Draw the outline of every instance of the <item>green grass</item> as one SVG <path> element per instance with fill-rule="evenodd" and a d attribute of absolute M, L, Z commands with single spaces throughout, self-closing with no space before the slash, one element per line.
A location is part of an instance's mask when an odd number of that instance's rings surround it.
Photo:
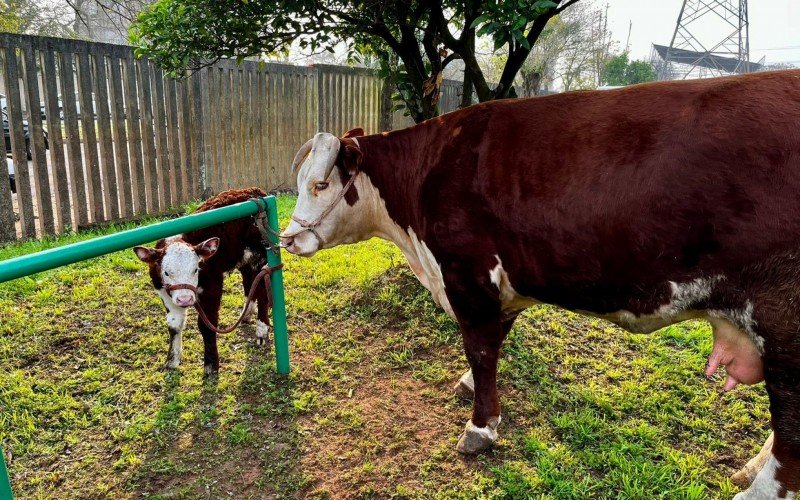
<path fill-rule="evenodd" d="M 456 326 L 436 306 L 412 276 L 398 250 L 386 242 L 372 241 L 323 252 L 311 259 L 286 258 L 286 282 L 293 369 L 289 379 L 276 376 L 272 349 L 256 346 L 252 326 L 219 338 L 222 371 L 217 379 L 202 379 L 202 344 L 194 324 L 186 332 L 183 364 L 176 373 L 161 370 L 168 345 L 162 307 L 141 264 L 129 250 L 0 286 L 0 440 L 10 457 L 11 482 L 19 498 L 89 498 L 93 497 L 206 498 L 342 498 L 728 498 L 736 491 L 726 477 L 753 456 L 768 433 L 767 402 L 762 385 L 721 394 L 720 384 L 705 381 L 701 371 L 711 347 L 710 329 L 703 323 L 684 323 L 648 336 L 627 334 L 607 323 L 544 306 L 531 309 L 519 319 L 506 344 L 498 376 L 503 407 L 501 438 L 493 450 L 476 458 L 463 458 L 453 450 L 471 407 L 453 397 L 450 389 L 466 367 Z M 106 233 L 106 229 L 41 243 L 31 242 L 0 249 L 1 259 Z M 232 322 L 242 300 L 238 275 L 227 281 L 223 324 Z M 292 197 L 280 197 L 279 208 L 285 223 L 293 204 Z"/>

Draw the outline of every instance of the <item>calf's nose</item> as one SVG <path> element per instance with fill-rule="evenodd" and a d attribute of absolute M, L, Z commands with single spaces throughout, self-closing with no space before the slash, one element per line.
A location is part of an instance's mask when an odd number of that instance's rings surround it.
<path fill-rule="evenodd" d="M 186 307 L 190 306 L 194 304 L 194 297 L 191 295 L 182 295 L 175 298 L 175 301 L 177 305 L 182 307 Z"/>

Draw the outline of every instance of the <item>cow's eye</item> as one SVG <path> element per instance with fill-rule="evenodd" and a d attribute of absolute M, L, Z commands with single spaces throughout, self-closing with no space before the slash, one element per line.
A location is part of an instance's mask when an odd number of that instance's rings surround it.
<path fill-rule="evenodd" d="M 169 277 L 169 273 L 165 271 L 164 273 L 165 277 Z"/>
<path fill-rule="evenodd" d="M 327 182 L 317 182 L 314 187 L 315 187 L 315 191 L 321 191 L 326 189 L 329 185 L 329 183 Z"/>
<path fill-rule="evenodd" d="M 199 269 L 200 268 L 196 268 L 194 272 L 196 275 L 198 273 Z"/>

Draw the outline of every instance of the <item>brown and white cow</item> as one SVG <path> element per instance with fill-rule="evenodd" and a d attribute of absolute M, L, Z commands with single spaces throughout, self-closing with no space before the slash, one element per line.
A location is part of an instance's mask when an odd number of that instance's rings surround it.
<path fill-rule="evenodd" d="M 460 391 L 474 391 L 473 414 L 458 444 L 458 451 L 474 454 L 496 441 L 501 412 L 495 383 L 499 349 L 519 312 L 540 301 L 605 318 L 633 332 L 649 332 L 692 317 L 706 319 L 712 323 L 715 343 L 708 373 L 723 364 L 729 376 L 726 387 L 765 380 L 771 404 L 774 441 L 761 471 L 741 498 L 794 497 L 800 488 L 800 129 L 800 71 L 784 71 L 707 80 L 645 84 L 612 91 L 584 92 L 480 104 L 402 130 L 366 136 L 358 129 L 340 138 L 322 132 L 304 145 L 295 159 L 299 194 L 294 216 L 282 242 L 290 252 L 308 257 L 323 248 L 380 237 L 398 244 L 418 278 L 443 308 L 459 322 L 470 371 L 460 380 Z"/>
<path fill-rule="evenodd" d="M 134 251 L 139 258 L 148 264 L 151 281 L 165 305 L 167 313 L 166 317 L 170 338 L 166 367 L 173 370 L 179 366 L 182 354 L 182 334 L 186 321 L 186 309 L 198 302 L 213 325 L 218 326 L 219 311 L 223 289 L 224 276 L 237 269 L 241 272 L 245 297 L 249 292 L 255 276 L 266 263 L 266 254 L 260 233 L 250 218 L 243 218 L 219 224 L 166 239 L 159 240 L 153 248 L 135 247 Z M 266 195 L 260 188 L 225 191 L 207 200 L 197 208 L 196 213 L 226 206 Z M 255 303 L 246 304 L 247 315 L 251 315 L 257 305 L 256 335 L 258 344 L 267 343 L 269 331 L 268 324 L 267 292 L 260 286 L 254 294 Z M 216 335 L 198 316 L 198 326 L 204 342 L 204 370 L 206 375 L 216 374 L 219 369 L 219 359 Z M 192 288 L 185 288 L 180 285 L 188 285 Z"/>

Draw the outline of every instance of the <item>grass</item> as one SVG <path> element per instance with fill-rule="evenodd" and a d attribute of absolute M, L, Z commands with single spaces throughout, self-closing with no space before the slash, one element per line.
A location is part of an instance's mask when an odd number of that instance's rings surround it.
<path fill-rule="evenodd" d="M 202 379 L 202 344 L 194 324 L 186 331 L 184 361 L 178 372 L 163 372 L 168 338 L 161 305 L 140 262 L 128 250 L 0 286 L 0 439 L 9 458 L 12 484 L 18 498 L 222 498 L 730 498 L 736 490 L 726 477 L 752 457 L 768 434 L 768 411 L 763 385 L 721 394 L 721 382 L 708 383 L 701 372 L 711 347 L 710 330 L 705 323 L 683 323 L 649 336 L 628 334 L 601 320 L 589 319 L 547 306 L 532 308 L 519 319 L 505 346 L 499 379 L 503 410 L 501 438 L 493 450 L 476 458 L 461 457 L 453 450 L 471 406 L 452 397 L 451 388 L 466 367 L 456 326 L 436 306 L 408 270 L 400 251 L 385 242 L 372 241 L 323 252 L 311 259 L 286 258 L 286 282 L 293 369 L 290 378 L 276 376 L 272 349 L 256 346 L 252 326 L 220 337 L 221 373 L 216 379 Z M 110 228 L 41 243 L 31 242 L 0 249 L 0 259 L 109 232 Z M 223 324 L 232 322 L 242 300 L 238 275 L 227 281 Z M 279 198 L 281 217 L 288 218 L 294 199 Z"/>

